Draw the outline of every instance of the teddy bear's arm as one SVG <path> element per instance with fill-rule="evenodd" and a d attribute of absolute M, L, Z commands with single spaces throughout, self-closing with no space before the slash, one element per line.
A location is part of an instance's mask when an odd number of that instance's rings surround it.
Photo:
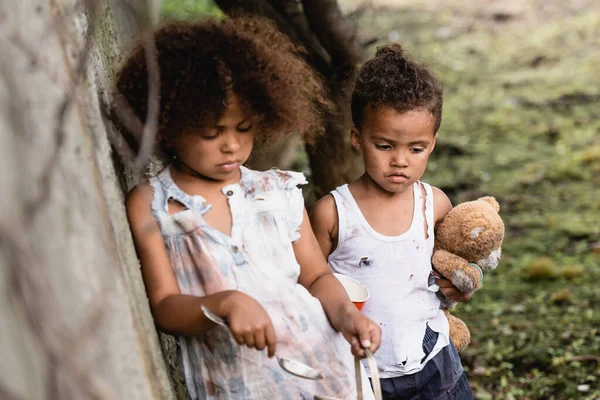
<path fill-rule="evenodd" d="M 445 250 L 437 249 L 433 255 L 432 262 L 434 267 L 442 276 L 451 281 L 454 286 L 463 293 L 468 294 L 472 293 L 479 288 L 481 277 L 479 269 L 471 265 L 464 259 Z"/>

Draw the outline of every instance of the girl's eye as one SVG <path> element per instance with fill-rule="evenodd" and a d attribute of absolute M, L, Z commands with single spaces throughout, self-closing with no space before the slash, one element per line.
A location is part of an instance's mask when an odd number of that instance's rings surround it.
<path fill-rule="evenodd" d="M 216 129 L 206 132 L 203 136 L 202 134 L 202 139 L 209 140 L 215 139 L 219 136 L 220 132 L 220 130 Z"/>
<path fill-rule="evenodd" d="M 416 153 L 420 153 L 424 151 L 424 149 L 422 148 L 413 148 L 412 147 L 411 152 Z"/>
<path fill-rule="evenodd" d="M 244 123 L 239 125 L 238 124 L 237 130 L 241 132 L 247 132 L 251 130 L 252 128 L 252 124 L 250 123 Z"/>
<path fill-rule="evenodd" d="M 391 146 L 389 145 L 375 145 L 377 149 L 382 150 L 390 150 L 391 148 Z"/>

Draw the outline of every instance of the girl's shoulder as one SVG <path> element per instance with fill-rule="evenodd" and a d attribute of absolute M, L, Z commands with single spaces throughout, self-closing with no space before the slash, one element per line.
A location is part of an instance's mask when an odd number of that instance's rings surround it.
<path fill-rule="evenodd" d="M 133 187 L 127 195 L 125 204 L 128 218 L 130 224 L 140 223 L 152 218 L 151 206 L 154 195 L 154 189 L 148 180 L 140 183 Z"/>
<path fill-rule="evenodd" d="M 257 192 L 265 194 L 272 193 L 277 193 L 294 190 L 300 185 L 303 185 L 308 183 L 303 173 L 292 171 L 285 171 L 275 168 L 265 171 L 257 171 L 242 167 L 243 176 L 242 181 L 248 192 Z"/>

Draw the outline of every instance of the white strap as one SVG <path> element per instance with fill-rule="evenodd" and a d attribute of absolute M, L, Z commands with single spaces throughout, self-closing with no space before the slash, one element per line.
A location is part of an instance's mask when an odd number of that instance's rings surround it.
<path fill-rule="evenodd" d="M 376 361 L 372 353 L 369 349 L 364 349 L 371 374 L 371 379 L 374 393 L 375 397 L 375 400 L 383 400 L 379 376 Z M 357 390 L 357 396 L 358 400 L 363 400 L 364 396 L 363 395 L 360 362 L 359 358 L 355 358 L 355 374 Z"/>

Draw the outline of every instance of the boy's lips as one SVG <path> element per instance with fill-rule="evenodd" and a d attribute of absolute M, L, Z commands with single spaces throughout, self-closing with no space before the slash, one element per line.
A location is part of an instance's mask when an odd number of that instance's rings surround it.
<path fill-rule="evenodd" d="M 388 177 L 392 182 L 396 183 L 400 183 L 404 182 L 409 179 L 408 178 L 407 175 L 401 172 L 397 172 L 399 173 L 393 173 L 388 175 Z"/>

